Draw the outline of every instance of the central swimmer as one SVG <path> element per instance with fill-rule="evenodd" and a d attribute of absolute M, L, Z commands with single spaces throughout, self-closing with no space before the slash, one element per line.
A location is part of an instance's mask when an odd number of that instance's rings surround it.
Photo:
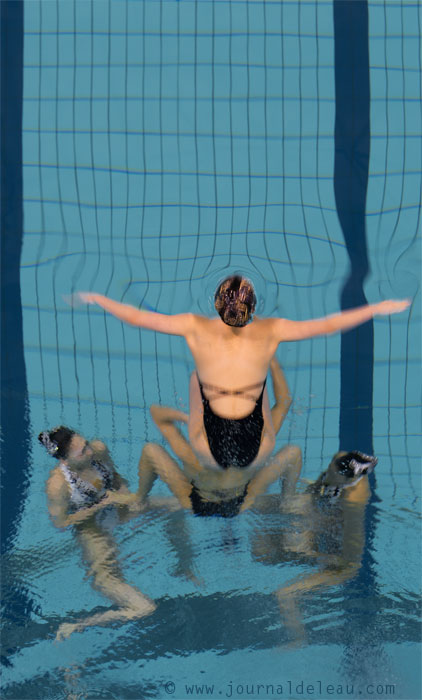
<path fill-rule="evenodd" d="M 302 321 L 293 321 L 281 318 L 252 318 L 257 304 L 253 284 L 244 277 L 233 275 L 221 282 L 215 293 L 215 307 L 219 316 L 213 319 L 190 313 L 172 315 L 140 310 L 92 292 L 79 292 L 77 297 L 85 303 L 96 304 L 128 324 L 155 331 L 184 337 L 192 354 L 196 367 L 190 382 L 190 416 L 176 412 L 166 420 L 168 425 L 177 420 L 187 419 L 191 454 L 182 446 L 186 459 L 174 449 L 182 459 L 187 476 L 179 484 L 181 490 L 170 483 L 167 470 L 156 468 L 159 455 L 147 454 L 145 461 L 145 485 L 151 486 L 153 481 L 152 471 L 157 472 L 166 481 L 182 503 L 200 514 L 203 503 L 237 499 L 239 511 L 252 504 L 254 496 L 290 466 L 297 461 L 297 454 L 276 461 L 278 465 L 267 463 L 275 445 L 276 433 L 284 417 L 274 426 L 266 385 L 266 379 L 271 360 L 281 342 L 295 341 L 349 330 L 379 315 L 387 315 L 404 311 L 411 302 L 390 300 L 364 306 L 319 319 Z M 165 422 L 153 415 L 162 432 Z"/>

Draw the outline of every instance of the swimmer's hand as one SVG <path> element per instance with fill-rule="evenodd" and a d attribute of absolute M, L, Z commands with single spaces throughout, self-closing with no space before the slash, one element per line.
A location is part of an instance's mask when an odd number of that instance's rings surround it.
<path fill-rule="evenodd" d="M 388 315 L 402 312 L 409 307 L 411 303 L 411 299 L 407 299 L 403 300 L 386 300 L 376 304 L 376 315 Z"/>
<path fill-rule="evenodd" d="M 137 494 L 128 492 L 125 490 L 117 491 L 109 491 L 105 497 L 100 501 L 104 505 L 125 505 L 130 506 L 135 505 L 139 503 L 139 498 Z"/>
<path fill-rule="evenodd" d="M 75 309 L 85 304 L 96 304 L 96 294 L 91 292 L 76 292 L 70 295 L 63 295 L 65 302 Z"/>
<path fill-rule="evenodd" d="M 140 499 L 137 493 L 131 493 L 122 489 L 115 492 L 108 492 L 105 498 L 100 501 L 104 505 L 112 505 L 118 507 L 122 506 L 128 509 L 128 510 L 132 515 L 141 513 L 148 508 L 148 502 L 140 500 Z"/>
<path fill-rule="evenodd" d="M 96 294 L 91 292 L 78 292 L 76 293 L 78 296 L 82 303 L 92 304 L 96 303 Z"/>

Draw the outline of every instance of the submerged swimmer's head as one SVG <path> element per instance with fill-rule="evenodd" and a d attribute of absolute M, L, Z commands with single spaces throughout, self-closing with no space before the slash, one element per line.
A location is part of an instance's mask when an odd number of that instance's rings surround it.
<path fill-rule="evenodd" d="M 57 459 L 66 459 L 69 454 L 72 439 L 76 433 L 72 430 L 64 426 L 60 426 L 49 431 L 42 431 L 38 437 L 39 441 L 46 449 L 49 454 Z"/>
<path fill-rule="evenodd" d="M 373 471 L 378 462 L 377 458 L 371 455 L 367 455 L 359 451 L 354 451 L 350 452 L 340 452 L 335 455 L 330 465 L 331 473 L 337 475 L 337 478 L 353 484 L 363 476 L 368 475 Z"/>
<path fill-rule="evenodd" d="M 357 485 L 364 475 L 369 475 L 374 469 L 378 462 L 377 458 L 371 455 L 367 455 L 359 451 L 347 452 L 337 452 L 332 459 L 328 468 L 316 483 L 318 487 L 317 491 L 319 495 L 333 499 L 337 498 L 343 490 Z"/>
<path fill-rule="evenodd" d="M 238 275 L 232 275 L 221 282 L 215 293 L 214 301 L 216 309 L 224 323 L 231 326 L 238 327 L 242 327 L 246 325 L 251 321 L 256 305 L 256 295 L 252 283 L 247 279 Z"/>
<path fill-rule="evenodd" d="M 38 438 L 40 442 L 46 449 L 50 455 L 63 462 L 76 468 L 80 468 L 91 461 L 94 453 L 94 450 L 90 443 L 81 435 L 75 431 L 65 426 L 60 426 L 49 431 L 43 431 Z"/>

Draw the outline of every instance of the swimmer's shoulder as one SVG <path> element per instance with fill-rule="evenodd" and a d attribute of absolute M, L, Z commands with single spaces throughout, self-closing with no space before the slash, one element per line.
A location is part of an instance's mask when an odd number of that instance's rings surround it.
<path fill-rule="evenodd" d="M 280 343 L 280 337 L 283 333 L 285 319 L 275 317 L 263 318 L 254 316 L 253 321 L 240 330 L 245 331 L 245 337 L 249 337 L 252 339 L 255 335 L 262 340 L 267 339 L 271 341 L 277 339 Z M 190 324 L 189 328 L 192 336 L 200 335 L 201 337 L 204 333 L 221 334 L 223 325 L 219 316 L 211 318 L 197 314 L 191 314 Z"/>
<path fill-rule="evenodd" d="M 104 442 L 97 438 L 91 440 L 89 444 L 94 451 L 94 453 L 99 455 L 108 454 L 108 451 L 106 446 Z"/>
<path fill-rule="evenodd" d="M 54 500 L 61 499 L 68 497 L 69 493 L 69 488 L 64 475 L 59 467 L 55 467 L 50 474 L 46 484 L 46 488 L 47 494 L 49 498 Z"/>
<path fill-rule="evenodd" d="M 201 332 L 208 330 L 213 331 L 219 326 L 221 326 L 221 321 L 218 317 L 210 318 L 202 315 L 196 314 L 190 314 L 191 317 L 189 327 L 190 325 L 190 329 L 196 332 L 200 331 Z"/>
<path fill-rule="evenodd" d="M 264 333 L 266 337 L 270 337 L 276 334 L 279 324 L 280 319 L 273 317 L 265 317 L 263 318 L 255 316 L 252 322 L 247 328 L 250 328 L 257 332 L 262 336 Z"/>
<path fill-rule="evenodd" d="M 191 318 L 191 322 L 196 323 L 201 323 L 199 324 L 206 323 L 204 324 L 216 323 L 220 321 L 219 317 L 212 317 L 212 318 L 199 314 L 190 313 L 189 315 Z M 188 315 L 187 313 L 186 316 Z"/>
<path fill-rule="evenodd" d="M 306 322 L 300 322 L 292 321 L 288 319 L 280 317 L 271 317 L 260 319 L 255 317 L 253 323 L 258 325 L 254 328 L 260 332 L 261 336 L 265 337 L 278 343 L 285 341 L 301 339 L 303 337 L 307 337 L 305 328 Z"/>
<path fill-rule="evenodd" d="M 114 469 L 114 464 L 110 454 L 108 448 L 102 440 L 95 438 L 90 441 L 89 444 L 93 451 L 93 460 L 101 462 L 104 466 Z"/>
<path fill-rule="evenodd" d="M 270 328 L 271 327 L 275 324 L 275 322 L 279 320 L 278 318 L 272 317 L 264 317 L 254 316 L 253 320 L 250 326 L 256 325 L 260 325 L 261 328 L 266 327 Z"/>

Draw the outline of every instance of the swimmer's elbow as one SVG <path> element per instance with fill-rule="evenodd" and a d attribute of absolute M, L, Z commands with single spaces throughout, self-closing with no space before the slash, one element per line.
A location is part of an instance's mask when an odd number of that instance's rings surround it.
<path fill-rule="evenodd" d="M 148 312 L 144 312 L 133 307 L 128 307 L 126 318 L 123 320 L 128 324 L 137 327 L 141 327 L 145 325 L 145 317 Z"/>

